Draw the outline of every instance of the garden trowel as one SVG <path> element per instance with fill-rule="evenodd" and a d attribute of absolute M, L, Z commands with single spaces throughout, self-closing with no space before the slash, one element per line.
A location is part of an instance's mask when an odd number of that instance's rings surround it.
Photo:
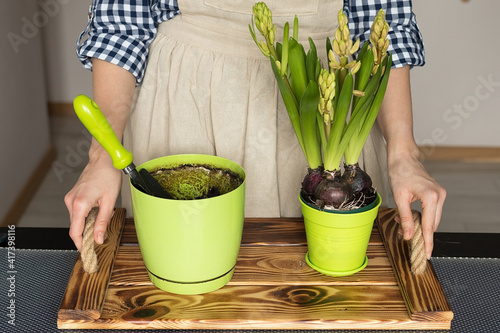
<path fill-rule="evenodd" d="M 143 169 L 137 171 L 133 161 L 133 157 L 132 153 L 125 149 L 119 141 L 109 123 L 96 103 L 90 98 L 84 95 L 79 95 L 74 99 L 73 103 L 76 114 L 82 123 L 93 136 L 109 154 L 113 162 L 114 167 L 121 170 L 126 174 L 130 176 L 133 185 L 144 193 L 162 198 L 172 199 L 172 197 L 157 181 L 147 170 Z"/>

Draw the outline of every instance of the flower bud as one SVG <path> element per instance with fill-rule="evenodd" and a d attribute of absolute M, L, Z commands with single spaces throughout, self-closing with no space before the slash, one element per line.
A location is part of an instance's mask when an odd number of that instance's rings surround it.
<path fill-rule="evenodd" d="M 324 92 L 325 92 L 327 88 L 327 84 L 325 80 L 323 80 L 320 86 L 321 91 Z"/>
<path fill-rule="evenodd" d="M 320 96 L 318 107 L 320 114 L 324 115 L 323 114 L 326 106 L 326 103 L 325 98 L 321 97 Z"/>
<path fill-rule="evenodd" d="M 361 66 L 361 62 L 359 60 L 358 63 L 357 61 L 351 69 L 351 72 L 353 75 L 356 74 L 359 70 Z"/>
<path fill-rule="evenodd" d="M 377 58 L 378 60 L 379 53 L 376 47 L 373 47 L 372 49 L 375 61 L 377 64 Z"/>
<path fill-rule="evenodd" d="M 350 38 L 350 32 L 347 25 L 344 25 L 342 29 L 342 38 L 345 42 L 346 41 L 350 39 L 349 36 Z"/>
<path fill-rule="evenodd" d="M 278 70 L 279 71 L 281 71 L 281 62 L 277 60 L 276 59 L 275 63 Z"/>
<path fill-rule="evenodd" d="M 263 36 L 267 36 L 268 34 L 268 32 L 264 23 L 264 22 L 261 21 L 257 26 L 259 31 L 261 32 Z"/>
<path fill-rule="evenodd" d="M 330 101 L 333 100 L 334 96 L 335 98 L 335 85 L 331 88 L 333 88 L 329 96 L 328 97 L 328 98 Z"/>
<path fill-rule="evenodd" d="M 386 53 L 388 50 L 390 43 L 389 39 L 386 39 L 385 42 L 384 46 L 382 51 L 384 52 L 382 53 Z"/>
<path fill-rule="evenodd" d="M 360 39 L 358 39 L 352 46 L 350 51 L 350 55 L 354 54 L 355 53 L 359 50 L 360 44 Z"/>
<path fill-rule="evenodd" d="M 357 90 L 353 90 L 353 95 L 357 97 L 361 97 L 365 96 L 365 92 Z"/>
<path fill-rule="evenodd" d="M 348 70 L 349 69 L 353 68 L 356 64 L 356 61 L 354 60 L 350 62 L 345 66 Z"/>
<path fill-rule="evenodd" d="M 323 118 L 324 116 L 324 123 L 326 124 L 330 124 L 330 115 L 328 113 L 324 113 Z"/>
<path fill-rule="evenodd" d="M 340 64 L 338 62 L 334 61 L 333 61 L 329 63 L 329 67 L 333 70 L 335 70 L 341 68 Z"/>
<path fill-rule="evenodd" d="M 381 34 L 381 37 L 385 39 L 387 37 L 389 30 L 389 25 L 386 23 L 383 30 Z"/>
<path fill-rule="evenodd" d="M 342 34 L 340 28 L 337 28 L 335 32 L 335 40 L 337 40 L 337 41 L 342 39 Z"/>
<path fill-rule="evenodd" d="M 270 44 L 271 44 L 275 45 L 274 44 L 276 33 L 276 27 L 274 24 L 272 28 L 269 32 L 269 38 Z"/>
<path fill-rule="evenodd" d="M 328 73 L 327 78 L 327 85 L 330 86 L 333 84 L 335 84 L 335 74 L 333 73 Z"/>
<path fill-rule="evenodd" d="M 379 50 L 383 49 L 383 48 L 385 44 L 385 40 L 383 39 L 379 39 L 377 42 L 377 47 Z"/>
<path fill-rule="evenodd" d="M 353 45 L 353 43 L 351 39 L 348 39 L 347 42 L 346 51 L 346 55 L 350 55 L 350 51 Z"/>
<path fill-rule="evenodd" d="M 340 55 L 341 53 L 341 51 L 338 40 L 335 39 L 333 42 L 332 46 L 334 51 L 337 55 Z"/>
<path fill-rule="evenodd" d="M 333 50 L 329 50 L 328 53 L 328 58 L 331 62 L 332 61 L 336 60 L 335 53 L 334 55 Z"/>
<path fill-rule="evenodd" d="M 345 55 L 346 53 L 347 46 L 345 41 L 341 40 L 338 44 L 339 44 L 340 53 L 339 54 Z"/>
<path fill-rule="evenodd" d="M 267 56 L 268 57 L 270 56 L 270 52 L 268 47 L 266 43 L 262 41 L 260 41 L 259 46 L 263 54 Z"/>
<path fill-rule="evenodd" d="M 375 34 L 379 36 L 380 36 L 381 33 L 383 29 L 383 22 L 377 17 L 376 17 L 373 23 L 373 25 L 372 29 Z"/>

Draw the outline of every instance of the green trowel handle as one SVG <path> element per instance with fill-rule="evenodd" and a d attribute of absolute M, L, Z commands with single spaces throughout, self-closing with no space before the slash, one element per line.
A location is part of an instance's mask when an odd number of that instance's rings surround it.
<path fill-rule="evenodd" d="M 133 160 L 132 153 L 124 148 L 118 139 L 109 123 L 96 103 L 90 98 L 84 95 L 79 95 L 74 99 L 73 103 L 75 111 L 79 119 L 92 135 L 110 155 L 112 159 L 114 168 L 122 170 L 131 164 Z"/>

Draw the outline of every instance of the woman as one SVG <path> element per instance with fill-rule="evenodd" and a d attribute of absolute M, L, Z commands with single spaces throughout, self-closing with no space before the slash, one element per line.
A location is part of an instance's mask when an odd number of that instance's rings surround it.
<path fill-rule="evenodd" d="M 208 0 L 202 4 L 195 0 L 177 1 L 146 0 L 127 3 L 103 0 L 92 4 L 88 26 L 81 37 L 88 36 L 85 42 L 79 42 L 78 54 L 85 67 L 92 68 L 94 98 L 118 136 L 123 138 L 125 146 L 132 151 L 136 165 L 157 157 L 179 153 L 197 153 L 212 154 L 228 158 L 242 165 L 247 174 L 246 216 L 300 216 L 300 206 L 296 198 L 306 168 L 306 164 L 280 97 L 269 63 L 254 43 L 248 30 L 253 3 L 244 1 Z M 318 47 L 318 54 L 326 56 L 325 39 L 334 35 L 337 13 L 343 7 L 348 15 L 351 34 L 362 42 L 368 38 L 370 25 L 379 8 L 384 8 L 391 29 L 389 34 L 393 63 L 388 89 L 377 122 L 366 145 L 360 161 L 371 176 L 379 193 L 386 196 L 390 185 L 399 213 L 399 220 L 406 240 L 414 234 L 410 202 L 421 200 L 423 210 L 422 222 L 427 258 L 432 254 L 433 234 L 439 223 L 446 191 L 430 177 L 419 161 L 419 152 L 413 137 L 409 66 L 424 65 L 423 43 L 411 8 L 411 1 L 371 0 L 356 1 L 332 0 L 303 1 L 294 0 L 280 6 L 279 1 L 267 1 L 279 32 L 286 21 L 292 22 L 295 14 L 299 17 L 301 38 L 313 37 Z M 80 251 L 85 217 L 93 206 L 101 207 L 93 230 L 96 242 L 101 243 L 121 187 L 123 205 L 131 212 L 128 184 L 119 170 L 114 169 L 107 153 L 93 140 L 89 154 L 89 162 L 75 186 L 65 197 L 71 220 L 70 236 Z"/>

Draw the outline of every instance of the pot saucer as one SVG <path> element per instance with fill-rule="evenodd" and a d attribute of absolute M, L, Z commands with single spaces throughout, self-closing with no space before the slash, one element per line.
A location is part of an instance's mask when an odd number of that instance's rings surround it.
<path fill-rule="evenodd" d="M 309 253 L 306 253 L 306 254 L 305 258 L 308 265 L 312 268 L 321 273 L 325 275 L 336 277 L 339 277 L 352 275 L 360 271 L 366 267 L 368 262 L 368 260 L 367 256 L 365 256 L 365 260 L 361 266 L 355 269 L 347 271 L 332 271 L 321 268 L 315 265 L 310 261 L 309 257 Z"/>

